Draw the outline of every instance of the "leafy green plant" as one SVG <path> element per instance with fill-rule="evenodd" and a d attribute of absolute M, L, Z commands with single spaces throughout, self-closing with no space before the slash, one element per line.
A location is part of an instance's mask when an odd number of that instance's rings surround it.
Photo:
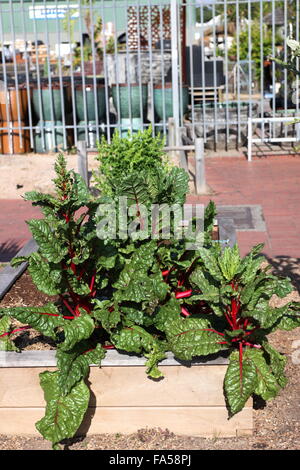
<path fill-rule="evenodd" d="M 106 266 L 114 264 L 117 253 L 97 238 L 94 226 L 93 219 L 97 206 L 80 176 L 72 171 L 67 171 L 64 156 L 59 156 L 55 167 L 57 175 L 55 181 L 56 196 L 32 192 L 26 194 L 26 199 L 41 207 L 45 217 L 40 220 L 30 220 L 28 224 L 39 247 L 39 251 L 28 256 L 14 259 L 11 265 L 15 266 L 24 261 L 28 261 L 29 265 L 28 269 L 33 281 L 39 290 L 51 296 L 58 296 L 59 301 L 47 304 L 42 307 L 21 307 L 0 309 L 2 328 L 9 332 L 8 318 L 13 318 L 35 329 L 56 342 L 57 348 L 57 372 L 46 372 L 41 375 L 41 385 L 44 390 L 47 405 L 45 417 L 37 423 L 37 428 L 44 437 L 52 441 L 55 448 L 58 442 L 67 437 L 72 437 L 81 423 L 89 401 L 89 390 L 84 381 L 88 373 L 90 363 L 99 363 L 106 353 L 101 344 L 105 345 L 105 338 L 93 313 L 93 300 L 97 292 L 104 290 L 108 282 L 106 275 Z"/>
<path fill-rule="evenodd" d="M 237 56 L 237 48 L 239 45 L 239 56 L 240 60 L 244 60 L 249 59 L 249 54 L 251 53 L 250 59 L 255 63 L 255 76 L 258 81 L 260 78 L 261 72 L 263 65 L 261 62 L 261 40 L 263 45 L 263 57 L 266 58 L 272 54 L 272 30 L 265 26 L 263 28 L 262 33 L 261 31 L 259 22 L 255 22 L 251 25 L 250 42 L 251 51 L 249 49 L 249 32 L 248 28 L 240 31 L 238 37 L 236 33 L 233 43 L 228 51 L 228 56 Z M 275 40 L 275 44 L 281 44 L 282 40 L 281 36 L 277 32 Z"/>
<path fill-rule="evenodd" d="M 12 262 L 13 267 L 25 261 L 29 264 L 28 269 L 33 281 L 39 290 L 51 296 L 56 296 L 56 300 L 41 307 L 22 307 L 0 308 L 0 348 L 15 351 L 14 343 L 8 339 L 14 331 L 10 325 L 10 320 L 15 319 L 26 325 L 20 329 L 33 328 L 56 343 L 57 371 L 40 373 L 40 381 L 46 401 L 46 414 L 36 425 L 40 433 L 53 443 L 53 449 L 58 448 L 61 440 L 74 436 L 82 421 L 88 406 L 90 393 L 85 381 L 91 364 L 100 364 L 105 354 L 105 350 L 113 348 L 145 355 L 147 359 L 147 373 L 154 378 L 161 376 L 157 363 L 163 359 L 168 348 L 164 333 L 157 329 L 154 322 L 157 306 L 165 301 L 172 289 L 166 282 L 161 269 L 168 257 L 173 256 L 179 267 L 186 266 L 181 260 L 184 249 L 177 240 L 168 241 L 168 245 L 162 240 L 110 240 L 99 240 L 96 230 L 98 201 L 92 197 L 80 176 L 66 168 L 64 157 L 60 155 L 55 166 L 57 175 L 54 181 L 55 196 L 30 191 L 25 198 L 41 208 L 45 218 L 39 220 L 30 220 L 28 224 L 39 247 L 38 251 L 28 256 L 15 258 Z M 178 168 L 169 181 L 164 181 L 163 187 L 167 184 L 168 190 L 173 193 L 173 200 L 184 201 L 188 181 L 180 175 Z M 157 187 L 157 199 L 163 201 L 172 196 Z M 145 198 L 144 187 L 136 188 L 141 196 Z M 129 181 L 124 182 L 130 192 Z M 152 194 L 156 185 L 152 181 Z M 208 215 L 213 216 L 211 209 Z"/>
<path fill-rule="evenodd" d="M 113 136 L 111 143 L 107 142 L 104 135 L 98 145 L 98 160 L 100 163 L 99 173 L 94 173 L 94 177 L 102 193 L 110 196 L 115 195 L 115 189 L 121 184 L 123 184 L 124 176 L 127 176 L 135 172 L 141 175 L 148 175 L 154 172 L 163 172 L 167 167 L 167 162 L 166 155 L 163 149 L 164 142 L 160 136 L 154 137 L 152 135 L 151 125 L 149 128 L 132 135 L 127 138 L 123 138 L 116 132 Z"/>
<path fill-rule="evenodd" d="M 169 347 L 176 357 L 187 360 L 199 355 L 203 356 L 225 351 L 229 354 L 229 364 L 224 383 L 224 390 L 230 414 L 233 415 L 241 410 L 249 397 L 254 393 L 266 400 L 274 398 L 286 382 L 284 371 L 286 358 L 277 351 L 269 344 L 267 336 L 276 329 L 289 330 L 300 326 L 300 304 L 289 300 L 283 307 L 275 307 L 269 302 L 273 295 L 283 298 L 294 289 L 289 279 L 276 277 L 269 272 L 270 266 L 262 267 L 262 258 L 259 253 L 263 245 L 256 245 L 245 258 L 241 259 L 237 246 L 227 248 L 222 252 L 219 244 L 215 244 L 208 249 L 204 247 L 198 251 L 198 258 L 183 287 L 184 292 L 177 292 L 174 298 L 181 299 L 181 312 L 172 298 L 162 308 L 157 317 L 161 317 L 160 327 L 165 331 Z"/>
<path fill-rule="evenodd" d="M 130 228 L 135 222 L 141 229 L 148 224 L 150 215 L 142 211 L 155 205 L 183 207 L 188 189 L 188 177 L 184 170 L 168 167 L 163 160 L 161 142 L 151 137 L 149 131 L 138 137 L 145 143 L 147 159 L 141 172 L 143 153 L 136 140 L 117 139 L 110 149 L 104 144 L 102 168 L 106 194 L 97 199 L 92 197 L 81 177 L 73 171 L 67 171 L 65 158 L 61 154 L 56 162 L 55 196 L 34 192 L 27 193 L 25 198 L 42 209 L 45 218 L 27 222 L 40 249 L 27 257 L 14 258 L 13 266 L 28 260 L 28 270 L 38 289 L 46 294 L 56 296 L 56 300 L 41 307 L 22 307 L 0 308 L 0 348 L 14 350 L 14 344 L 8 339 L 13 331 L 9 319 L 16 319 L 24 324 L 24 328 L 32 327 L 56 343 L 57 372 L 42 372 L 40 379 L 46 402 L 46 414 L 36 425 L 43 436 L 52 442 L 55 450 L 63 439 L 73 437 L 84 418 L 89 402 L 90 392 L 86 382 L 90 364 L 100 364 L 106 349 L 112 348 L 146 356 L 146 373 L 152 378 L 163 377 L 158 364 L 170 350 L 179 359 L 190 360 L 195 356 L 207 356 L 218 353 L 227 354 L 230 360 L 224 383 L 224 388 L 230 414 L 240 411 L 251 394 L 256 393 L 266 399 L 273 398 L 286 383 L 284 372 L 285 358 L 268 343 L 267 335 L 276 329 L 290 329 L 300 326 L 299 305 L 291 301 L 281 308 L 272 307 L 270 300 L 274 294 L 284 298 L 292 289 L 291 281 L 273 276 L 262 264 L 259 255 L 261 245 L 254 247 L 249 255 L 241 259 L 237 247 L 222 249 L 220 243 L 213 243 L 211 236 L 216 209 L 212 202 L 205 208 L 203 246 L 187 249 L 187 239 L 177 237 L 175 218 L 171 218 L 169 233 L 165 232 L 167 222 L 163 213 L 157 218 L 154 237 L 152 232 L 136 237 L 130 237 Z M 125 224 L 126 236 L 99 238 L 97 226 L 104 216 L 99 210 L 100 203 L 120 204 L 120 197 L 126 198 L 126 209 L 132 208 Z M 130 156 L 137 157 L 135 164 L 131 162 Z M 122 156 L 128 162 L 127 172 Z M 136 151 L 132 153 L 132 144 Z"/>

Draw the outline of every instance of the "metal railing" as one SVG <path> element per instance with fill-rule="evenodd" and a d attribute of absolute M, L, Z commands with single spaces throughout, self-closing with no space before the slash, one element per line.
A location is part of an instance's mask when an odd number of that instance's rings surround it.
<path fill-rule="evenodd" d="M 175 126 L 175 147 L 180 143 L 180 130 L 184 127 L 191 142 L 203 137 L 205 146 L 216 150 L 220 148 L 239 148 L 246 143 L 248 118 L 299 116 L 299 79 L 290 77 L 289 73 L 269 58 L 278 56 L 285 61 L 289 58 L 285 40 L 290 35 L 299 40 L 299 0 L 190 0 L 63 0 L 2 0 L 0 4 L 0 153 L 48 152 L 77 147 L 78 141 L 86 141 L 88 148 L 94 148 L 103 134 L 109 141 L 116 130 L 123 135 L 143 129 L 151 125 L 153 134 L 161 132 L 165 137 L 168 146 L 168 119 L 173 118 Z M 286 138 L 290 130 L 273 125 L 268 128 L 270 138 Z"/>

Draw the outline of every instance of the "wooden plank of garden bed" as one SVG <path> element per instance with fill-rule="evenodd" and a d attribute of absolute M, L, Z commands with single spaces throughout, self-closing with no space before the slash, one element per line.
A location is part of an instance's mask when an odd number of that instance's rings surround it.
<path fill-rule="evenodd" d="M 21 353 L 13 352 L 0 351 L 0 368 L 43 367 L 55 367 L 57 362 L 55 357 L 56 351 L 54 350 L 45 350 L 41 351 L 33 350 L 25 350 Z M 146 358 L 128 354 L 129 353 L 121 353 L 116 350 L 108 350 L 105 357 L 102 361 L 101 367 L 144 366 L 146 362 Z M 195 365 L 201 365 L 205 366 L 216 365 L 224 365 L 228 364 L 228 358 L 220 356 L 213 358 L 206 359 L 204 358 L 196 358 L 191 361 L 180 361 L 175 359 L 172 353 L 168 353 L 166 353 L 166 358 L 158 364 L 165 366 L 177 366 L 181 364 L 186 366 Z"/>
<path fill-rule="evenodd" d="M 114 434 L 118 433 L 125 434 L 133 433 L 144 427 L 166 429 L 178 435 L 194 436 L 215 438 L 243 436 L 252 434 L 253 426 L 252 407 L 246 407 L 240 412 L 229 420 L 227 407 L 202 407 L 194 406 L 176 407 L 133 407 L 100 407 L 88 408 L 85 418 L 76 435 L 92 435 L 105 433 Z M 16 408 L 0 408 L 0 433 L 8 435 L 40 436 L 34 424 L 44 416 L 45 411 L 44 407 Z"/>
<path fill-rule="evenodd" d="M 7 293 L 10 288 L 14 283 L 23 273 L 26 270 L 28 263 L 24 262 L 19 266 L 14 268 L 9 265 L 0 271 L 0 299 Z M 15 256 L 26 256 L 36 251 L 37 251 L 38 247 L 35 241 L 32 238 Z"/>

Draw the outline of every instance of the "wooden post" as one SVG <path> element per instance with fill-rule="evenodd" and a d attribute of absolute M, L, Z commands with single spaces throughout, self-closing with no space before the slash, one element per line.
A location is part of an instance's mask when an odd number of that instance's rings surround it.
<path fill-rule="evenodd" d="M 196 194 L 204 194 L 208 192 L 208 188 L 206 182 L 205 170 L 204 151 L 204 142 L 203 138 L 196 138 L 195 141 L 195 176 Z"/>
<path fill-rule="evenodd" d="M 170 117 L 168 120 L 168 146 L 171 147 L 175 147 L 176 143 L 175 130 L 175 125 L 174 118 Z M 171 158 L 176 158 L 176 153 L 175 151 L 171 151 L 170 154 Z"/>
<path fill-rule="evenodd" d="M 77 158 L 78 166 L 78 171 L 81 176 L 89 188 L 88 168 L 88 158 L 87 153 L 86 142 L 84 141 L 78 141 L 77 144 L 78 160 Z"/>
<path fill-rule="evenodd" d="M 188 160 L 186 151 L 182 150 L 179 151 L 180 162 L 180 166 L 188 173 L 189 173 L 188 168 Z M 183 140 L 183 136 L 186 136 L 187 132 L 187 129 L 184 127 L 180 127 L 182 128 L 179 128 L 180 139 L 179 140 L 179 145 L 183 145 L 184 144 Z"/>

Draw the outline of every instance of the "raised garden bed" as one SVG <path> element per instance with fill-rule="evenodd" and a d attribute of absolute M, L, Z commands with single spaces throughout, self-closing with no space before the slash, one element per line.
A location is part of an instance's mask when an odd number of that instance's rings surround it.
<path fill-rule="evenodd" d="M 167 428 L 172 432 L 182 435 L 213 437 L 225 437 L 251 434 L 253 429 L 252 408 L 251 398 L 242 411 L 229 420 L 223 393 L 223 381 L 228 362 L 226 358 L 219 358 L 206 361 L 194 361 L 191 368 L 189 363 L 176 361 L 171 354 L 161 364 L 160 369 L 166 375 L 163 380 L 155 381 L 148 378 L 145 374 L 144 359 L 110 350 L 102 362 L 101 368 L 91 367 L 89 382 L 92 394 L 87 414 L 77 434 L 120 433 L 125 434 L 135 432 L 139 429 L 147 427 Z M 43 417 L 45 404 L 42 390 L 39 385 L 39 373 L 45 370 L 55 370 L 55 351 L 25 351 L 20 354 L 0 352 L 0 434 L 17 435 L 39 435 L 34 424 Z"/>
<path fill-rule="evenodd" d="M 161 380 L 150 380 L 145 373 L 145 359 L 113 350 L 108 352 L 100 367 L 92 366 L 89 378 L 89 384 L 92 391 L 88 412 L 77 434 L 120 433 L 124 434 L 135 432 L 139 429 L 147 427 L 167 428 L 172 432 L 183 435 L 213 437 L 225 437 L 252 434 L 253 425 L 252 412 L 252 399 L 248 400 L 243 410 L 229 420 L 223 392 L 223 382 L 228 364 L 227 357 L 193 360 L 191 368 L 191 362 L 177 361 L 171 353 L 161 363 L 161 370 L 166 377 Z M 0 434 L 33 436 L 38 434 L 34 424 L 43 417 L 45 404 L 42 390 L 39 384 L 39 373 L 45 370 L 56 370 L 55 350 L 24 350 L 21 354 L 14 352 L 0 352 Z M 0 274 L 2 297 L 14 283 L 17 288 L 25 279 L 17 280 L 26 269 L 26 263 L 17 268 L 5 267 Z M 232 219 L 220 219 L 215 227 L 213 238 L 223 241 L 224 245 L 232 246 L 235 242 L 235 232 Z M 36 249 L 36 244 L 31 240 L 17 255 L 28 254 Z M 25 295 L 30 297 L 30 304 L 35 294 L 34 285 L 27 282 Z M 51 344 L 43 343 L 40 349 L 51 349 Z M 28 330 L 19 337 L 23 336 L 28 339 Z M 39 300 L 40 293 L 36 292 L 36 300 Z"/>

